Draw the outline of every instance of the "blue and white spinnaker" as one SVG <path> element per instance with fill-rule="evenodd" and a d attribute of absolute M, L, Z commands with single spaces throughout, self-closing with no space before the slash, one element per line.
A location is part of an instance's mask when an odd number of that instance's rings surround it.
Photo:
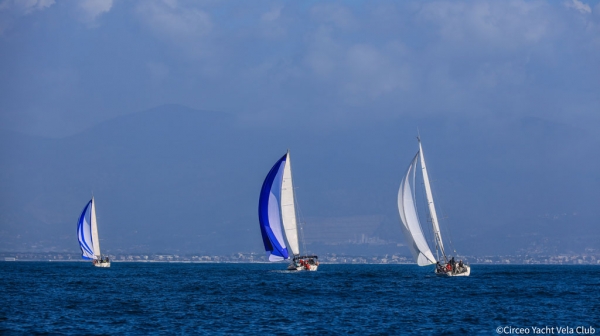
<path fill-rule="evenodd" d="M 270 261 L 278 261 L 290 258 L 288 252 L 284 239 L 282 229 L 280 207 L 283 175 L 288 155 L 286 154 L 272 167 L 264 181 L 261 191 L 259 201 L 259 220 L 264 246 Z"/>
<path fill-rule="evenodd" d="M 82 258 L 88 260 L 97 260 L 101 259 L 100 249 L 96 219 L 94 199 L 92 198 L 85 206 L 79 218 L 77 228 L 77 234 L 80 247 L 82 254 Z"/>

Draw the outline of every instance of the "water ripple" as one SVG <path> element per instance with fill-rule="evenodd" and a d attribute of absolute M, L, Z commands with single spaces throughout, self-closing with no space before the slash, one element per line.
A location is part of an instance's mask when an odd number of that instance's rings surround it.
<path fill-rule="evenodd" d="M 285 264 L 162 264 L 114 263 L 110 269 L 97 269 L 86 263 L 0 262 L 0 276 L 3 286 L 0 297 L 0 334 L 34 334 L 44 335 L 65 334 L 88 334 L 101 335 L 124 334 L 215 334 L 238 335 L 250 334 L 329 335 L 349 334 L 364 335 L 417 334 L 494 334 L 497 326 L 590 325 L 600 330 L 600 291 L 595 290 L 600 284 L 600 268 L 592 266 L 506 266 L 474 265 L 472 277 L 451 279 L 432 276 L 431 269 L 408 265 L 322 265 L 318 272 L 292 272 L 284 270 Z"/>

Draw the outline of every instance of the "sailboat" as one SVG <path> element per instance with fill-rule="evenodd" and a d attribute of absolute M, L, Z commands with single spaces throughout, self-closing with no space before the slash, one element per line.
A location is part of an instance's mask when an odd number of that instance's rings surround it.
<path fill-rule="evenodd" d="M 77 234 L 80 247 L 82 254 L 82 258 L 86 260 L 92 260 L 94 266 L 99 267 L 110 267 L 110 261 L 108 257 L 103 258 L 103 257 L 100 251 L 100 247 L 96 215 L 94 197 L 86 204 L 79 218 L 77 228 Z"/>
<path fill-rule="evenodd" d="M 271 169 L 264 180 L 259 199 L 259 222 L 264 245 L 269 261 L 279 261 L 292 259 L 287 270 L 301 270 L 316 271 L 318 267 L 318 256 L 312 255 L 301 255 L 299 248 L 298 228 L 289 150 L 284 156 L 279 159 Z M 284 237 L 287 241 L 290 250 L 286 246 Z"/>
<path fill-rule="evenodd" d="M 435 274 L 443 276 L 470 276 L 470 265 L 463 264 L 462 260 L 457 263 L 452 256 L 451 260 L 445 250 L 440 230 L 439 223 L 434 202 L 420 137 L 417 137 L 419 144 L 419 150 L 413 158 L 401 183 L 398 194 L 398 208 L 402 224 L 402 229 L 409 248 L 415 260 L 419 266 L 424 266 L 436 264 Z M 428 243 L 424 236 L 417 212 L 415 197 L 415 180 L 417 165 L 420 158 L 421 168 L 431 223 L 433 231 L 433 239 L 435 244 L 437 259 L 433 256 Z"/>

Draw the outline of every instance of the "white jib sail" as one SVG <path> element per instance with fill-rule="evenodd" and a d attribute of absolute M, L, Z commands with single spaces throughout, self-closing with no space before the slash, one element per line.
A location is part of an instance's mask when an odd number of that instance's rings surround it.
<path fill-rule="evenodd" d="M 425 266 L 435 263 L 435 259 L 424 236 L 416 210 L 414 197 L 414 193 L 411 187 L 411 180 L 414 187 L 416 164 L 417 166 L 418 152 L 411 163 L 406 174 L 401 183 L 398 195 L 398 207 L 401 219 L 403 224 L 402 228 L 410 250 L 415 260 L 419 266 Z"/>
<path fill-rule="evenodd" d="M 288 151 L 283 174 L 281 196 L 281 209 L 283 225 L 290 250 L 294 256 L 299 254 L 299 244 L 297 226 L 297 222 L 294 198 L 294 192 L 292 179 L 290 155 Z"/>
<path fill-rule="evenodd" d="M 100 247 L 98 231 L 96 218 L 95 203 L 94 198 L 92 198 L 91 211 L 91 231 L 92 235 L 93 251 L 96 258 L 96 259 L 100 259 L 101 258 Z"/>
<path fill-rule="evenodd" d="M 430 183 L 426 166 L 424 156 L 420 140 L 419 138 L 419 150 L 421 162 L 423 178 L 425 187 L 426 194 L 429 210 L 431 217 L 434 234 L 437 243 L 441 253 L 444 257 L 446 256 L 443 244 L 440 230 L 436 211 L 433 199 Z"/>

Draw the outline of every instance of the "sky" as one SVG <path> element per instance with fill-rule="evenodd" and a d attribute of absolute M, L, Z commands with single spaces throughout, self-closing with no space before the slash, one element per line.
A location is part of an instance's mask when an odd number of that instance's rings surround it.
<path fill-rule="evenodd" d="M 600 123 L 600 1 L 273 1 L 79 0 L 0 0 L 0 131 L 43 139 L 70 139 L 112 120 L 172 104 L 199 111 L 211 111 L 233 117 L 235 127 L 247 130 L 270 130 L 284 124 L 298 132 L 359 132 L 361 137 L 379 139 L 383 125 L 416 124 L 440 148 L 449 143 L 468 144 L 474 133 L 496 139 L 490 142 L 485 167 L 498 166 L 491 156 L 525 163 L 525 169 L 549 169 L 542 183 L 562 178 L 571 161 L 591 160 L 598 167 L 594 154 L 599 137 L 595 135 Z M 439 120 L 451 120 L 455 125 L 468 123 L 470 132 L 444 132 L 452 141 L 431 135 Z M 583 181 L 576 181 L 566 198 L 582 197 L 590 210 L 598 202 Z M 499 142 L 508 137 L 528 144 L 511 157 Z M 542 148 L 519 134 L 528 127 L 544 134 Z M 4 202 L 20 189 L 17 182 L 4 186 Z M 546 168 L 528 165 L 527 150 L 533 151 Z M 375 158 L 390 154 L 387 149 L 369 149 Z M 584 171 L 592 179 L 591 186 L 598 185 L 597 173 Z M 580 147 L 587 152 L 571 157 L 569 150 Z M 414 140 L 414 133 L 395 141 Z M 11 144 L 3 144 L 4 160 Z M 485 146 L 477 137 L 473 146 Z M 402 168 L 409 160 L 398 159 Z M 459 158 L 448 164 L 456 168 Z M 362 215 L 379 215 L 373 210 Z M 530 206 L 542 212 L 540 204 Z M 273 161 L 282 154 L 273 152 Z M 508 168 L 514 164 L 499 161 Z M 509 195 L 508 188 L 498 194 Z M 345 217 L 342 209 L 336 216 Z"/>
<path fill-rule="evenodd" d="M 38 135 L 58 137 L 73 134 L 109 118 L 172 103 L 198 109 L 228 112 L 244 117 L 247 123 L 267 123 L 293 119 L 307 122 L 350 123 L 376 118 L 383 119 L 405 115 L 459 115 L 463 116 L 526 115 L 585 125 L 598 122 L 600 63 L 600 5 L 598 1 L 329 1 L 272 1 L 232 2 L 223 1 L 1 0 L 0 5 L 0 58 L 1 84 L 0 119 L 3 128 Z"/>

